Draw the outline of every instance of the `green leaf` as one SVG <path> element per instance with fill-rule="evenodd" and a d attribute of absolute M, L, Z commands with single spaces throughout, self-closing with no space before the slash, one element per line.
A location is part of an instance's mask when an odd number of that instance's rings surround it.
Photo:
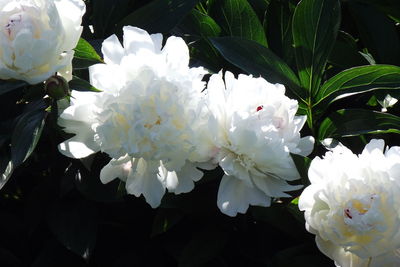
<path fill-rule="evenodd" d="M 227 35 L 239 37 L 255 41 L 262 45 L 267 46 L 267 41 L 263 27 L 259 19 L 250 4 L 245 0 L 220 0 L 216 1 L 211 2 L 209 14 L 213 17 L 222 28 Z"/>
<path fill-rule="evenodd" d="M 71 90 L 82 91 L 101 92 L 103 92 L 102 91 L 94 87 L 88 82 L 76 76 L 73 76 L 73 79 L 68 83 Z"/>
<path fill-rule="evenodd" d="M 159 209 L 154 219 L 153 224 L 151 236 L 153 237 L 160 234 L 167 232 L 170 228 L 174 226 L 181 221 L 184 216 L 182 212 L 176 209 Z"/>
<path fill-rule="evenodd" d="M 339 0 L 302 0 L 295 9 L 292 26 L 296 59 L 301 85 L 309 91 L 310 96 L 315 95 L 319 88 L 327 60 L 335 42 L 341 19 L 340 4 Z"/>
<path fill-rule="evenodd" d="M 23 81 L 7 80 L 0 80 L 0 96 L 6 93 L 20 88 L 27 85 L 27 83 Z"/>
<path fill-rule="evenodd" d="M 14 128 L 11 140 L 11 159 L 14 166 L 17 166 L 24 162 L 34 150 L 41 135 L 44 126 L 46 115 L 47 113 L 41 107 L 41 105 L 38 105 L 39 108 L 28 110 L 19 117 Z"/>
<path fill-rule="evenodd" d="M 179 24 L 184 17 L 188 14 L 199 1 L 199 0 L 155 0 L 141 8 L 136 10 L 132 13 L 127 16 L 119 22 L 117 26 L 121 28 L 126 25 L 133 25 L 147 30 L 148 32 L 153 33 L 159 32 L 164 33 L 168 32 L 178 24 Z"/>
<path fill-rule="evenodd" d="M 331 64 L 340 68 L 345 69 L 357 66 L 366 65 L 368 64 L 368 61 L 363 57 L 358 49 L 356 40 L 349 34 L 340 30 L 338 36 L 328 60 Z"/>
<path fill-rule="evenodd" d="M 364 134 L 387 133 L 395 133 L 400 134 L 400 117 L 391 114 L 361 109 L 342 109 L 330 114 L 321 124 L 318 133 L 319 140 L 322 140 L 326 138 L 334 138 Z"/>
<path fill-rule="evenodd" d="M 91 11 L 91 20 L 93 24 L 94 34 L 96 38 L 104 39 L 105 38 L 116 32 L 117 28 L 116 26 L 119 21 L 131 13 L 137 1 L 127 0 L 97 0 L 89 2 L 92 7 Z"/>
<path fill-rule="evenodd" d="M 351 68 L 341 72 L 330 79 L 322 86 L 316 97 L 316 102 L 314 105 L 317 111 L 321 113 L 323 111 L 333 102 L 339 99 L 353 95 L 379 89 L 400 89 L 400 67 L 388 65 L 371 65 L 369 66 L 363 66 Z"/>
<path fill-rule="evenodd" d="M 51 231 L 64 246 L 69 250 L 75 253 L 88 261 L 91 255 L 95 245 L 97 233 L 97 220 L 96 222 L 97 211 L 96 207 L 90 202 L 83 200 L 69 200 L 65 201 L 55 202 L 47 219 Z"/>
<path fill-rule="evenodd" d="M 14 167 L 10 157 L 10 153 L 8 149 L 5 149 L 5 147 L 0 147 L 0 189 L 4 188 L 3 187 L 7 182 L 12 174 Z"/>
<path fill-rule="evenodd" d="M 253 41 L 239 38 L 237 37 L 222 37 L 218 38 L 212 38 L 211 40 L 214 46 L 218 49 L 225 59 L 250 74 L 252 74 L 256 77 L 260 75 L 268 81 L 272 83 L 281 83 L 288 87 L 300 98 L 305 97 L 304 91 L 300 88 L 298 79 L 289 66 L 269 49 Z"/>
<path fill-rule="evenodd" d="M 293 160 L 300 175 L 302 183 L 304 186 L 308 186 L 310 183 L 308 177 L 308 170 L 311 163 L 311 159 L 310 158 L 295 154 L 291 154 L 293 153 L 290 154 Z"/>
<path fill-rule="evenodd" d="M 85 59 L 99 62 L 99 63 L 103 62 L 103 61 L 89 42 L 88 42 L 82 38 L 80 38 L 78 43 L 75 49 L 74 48 L 75 52 L 74 56 L 81 59 Z"/>
<path fill-rule="evenodd" d="M 120 180 L 121 179 L 116 179 L 106 184 L 102 183 L 99 178 L 100 174 L 100 166 L 104 166 L 104 164 L 99 164 L 97 161 L 97 164 L 93 164 L 95 168 L 95 170 L 88 171 L 85 167 L 81 166 L 79 169 L 74 165 L 67 171 L 63 177 L 64 181 L 73 181 L 76 188 L 80 193 L 88 199 L 98 202 L 102 202 L 107 203 L 117 202 L 121 201 L 126 193 L 125 187 L 125 183 Z"/>
<path fill-rule="evenodd" d="M 186 17 L 180 28 L 183 28 L 186 33 L 191 33 L 198 36 L 207 37 L 215 37 L 220 35 L 221 31 L 221 27 L 216 23 L 214 19 L 207 15 L 202 13 L 197 10 L 192 10 L 190 14 Z"/>
<path fill-rule="evenodd" d="M 267 11 L 268 7 L 272 1 L 270 0 L 248 0 L 248 2 L 252 7 L 253 9 L 257 14 L 260 21 L 263 21 Z"/>
<path fill-rule="evenodd" d="M 282 58 L 283 58 L 288 65 L 292 65 L 294 58 L 293 40 L 292 27 L 292 21 L 294 9 L 293 7 L 292 1 L 271 1 L 268 10 L 266 17 L 266 21 L 264 27 L 266 27 L 268 31 L 267 35 L 268 39 L 269 48 Z"/>
<path fill-rule="evenodd" d="M 362 43 L 368 50 L 376 61 L 377 63 L 399 65 L 400 63 L 400 39 L 394 22 L 378 10 L 371 6 L 361 4 L 353 2 L 349 2 L 349 8 L 356 22 L 356 24 Z"/>
<path fill-rule="evenodd" d="M 74 69 L 83 69 L 87 68 L 92 65 L 99 63 L 103 63 L 103 61 L 91 44 L 82 38 L 81 37 L 75 49 L 74 48 L 75 52 L 73 60 L 73 65 Z"/>

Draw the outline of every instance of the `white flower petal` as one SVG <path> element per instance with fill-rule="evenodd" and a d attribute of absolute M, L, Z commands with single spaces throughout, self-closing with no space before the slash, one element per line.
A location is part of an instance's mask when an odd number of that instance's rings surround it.
<path fill-rule="evenodd" d="M 384 141 L 372 139 L 365 147 L 361 155 L 355 155 L 348 149 L 340 144 L 331 149 L 323 158 L 316 157 L 311 163 L 309 170 L 310 185 L 304 190 L 299 199 L 299 209 L 305 211 L 306 229 L 316 235 L 317 245 L 322 252 L 335 261 L 337 266 L 398 266 L 400 262 L 400 254 L 398 250 L 400 246 L 400 213 L 397 207 L 400 205 L 400 186 L 398 180 L 400 151 L 400 147 L 392 147 L 384 154 Z"/>
<path fill-rule="evenodd" d="M 260 190 L 254 187 L 252 188 L 249 187 L 244 183 L 235 177 L 231 177 L 224 175 L 222 179 L 219 187 L 217 200 L 217 204 L 222 213 L 232 217 L 237 215 L 237 213 L 245 213 L 250 205 L 254 205 L 266 207 L 270 206 L 271 202 L 271 198 L 267 196 Z"/>
<path fill-rule="evenodd" d="M 177 172 L 168 172 L 168 175 L 166 179 L 166 186 L 169 192 L 172 192 L 176 194 L 186 193 L 192 191 L 194 187 L 194 182 L 200 180 L 204 173 L 197 169 L 193 163 L 187 162 L 181 170 Z"/>
<path fill-rule="evenodd" d="M 102 46 L 102 52 L 104 59 L 105 62 L 109 64 L 120 64 L 121 61 L 124 55 L 124 50 L 116 35 L 112 35 L 103 41 Z"/>
<path fill-rule="evenodd" d="M 310 154 L 313 149 L 314 139 L 310 137 L 300 138 L 300 131 L 306 120 L 305 116 L 295 116 L 298 108 L 298 102 L 290 99 L 284 95 L 285 89 L 283 85 L 270 83 L 260 77 L 256 79 L 250 75 L 240 74 L 237 79 L 232 73 L 227 71 L 223 82 L 222 72 L 211 76 L 205 94 L 207 98 L 207 106 L 211 114 L 208 125 L 215 151 L 214 162 L 218 162 L 226 175 L 223 181 L 227 184 L 228 192 L 232 195 L 228 202 L 223 203 L 228 207 L 234 203 L 234 209 L 229 211 L 229 215 L 246 211 L 249 204 L 260 202 L 264 205 L 270 202 L 271 197 L 288 197 L 287 191 L 299 189 L 299 186 L 291 186 L 286 182 L 300 179 L 299 174 L 289 153 L 304 155 Z M 236 194 L 238 199 L 234 200 L 235 194 L 231 193 L 235 190 L 235 185 L 242 194 Z M 252 194 L 256 193 L 255 199 L 251 199 L 252 196 L 241 196 L 245 193 Z M 259 201 L 263 194 L 267 202 Z M 223 202 L 219 200 L 218 205 L 222 208 Z M 220 196 L 229 194 L 223 194 L 220 186 Z M 226 177 L 235 177 L 232 181 Z"/>
<path fill-rule="evenodd" d="M 74 54 L 73 50 L 76 46 L 82 31 L 81 21 L 86 8 L 85 3 L 81 0 L 64 0 L 44 1 L 30 0 L 22 1 L 12 0 L 0 2 L 0 17 L 5 28 L 0 34 L 0 44 L 1 48 L 0 59 L 0 79 L 16 79 L 23 80 L 31 84 L 36 84 L 44 81 L 57 72 L 69 81 L 71 78 L 71 62 Z"/>
<path fill-rule="evenodd" d="M 158 207 L 165 192 L 165 187 L 159 176 L 157 174 L 157 166 L 154 166 L 154 163 L 148 162 L 141 158 L 142 159 L 134 159 L 135 162 L 133 168 L 128 177 L 126 183 L 126 189 L 128 193 L 137 196 L 143 195 L 152 208 Z"/>

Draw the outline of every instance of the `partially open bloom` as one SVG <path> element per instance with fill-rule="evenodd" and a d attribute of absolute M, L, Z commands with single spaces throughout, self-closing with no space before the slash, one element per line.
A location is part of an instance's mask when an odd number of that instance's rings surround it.
<path fill-rule="evenodd" d="M 81 0 L 13 0 L 9 1 L 0 1 L 0 24 L 2 28 L 0 31 L 0 79 L 14 79 L 23 80 L 31 84 L 35 84 L 43 81 L 58 72 L 68 80 L 72 77 L 71 73 L 72 69 L 71 63 L 73 56 L 73 49 L 77 44 L 82 31 L 81 23 L 83 14 L 85 13 L 85 3 Z"/>
<path fill-rule="evenodd" d="M 325 154 L 324 158 L 315 157 L 310 166 L 309 173 L 310 184 L 301 195 L 299 201 L 299 209 L 305 211 L 306 226 L 307 230 L 316 235 L 316 243 L 320 250 L 334 261 L 337 266 L 347 267 L 370 266 L 400 266 L 400 183 L 400 147 L 392 147 L 384 152 L 384 140 L 372 140 L 366 146 L 360 155 L 355 155 L 343 145 L 339 145 Z"/>
<path fill-rule="evenodd" d="M 99 93 L 83 92 L 72 92 L 72 105 L 62 113 L 59 124 L 65 127 L 66 131 L 77 135 L 60 145 L 60 151 L 69 157 L 82 158 L 98 151 L 106 152 L 112 159 L 101 171 L 101 180 L 105 183 L 118 177 L 126 182 L 127 192 L 136 196 L 143 194 L 149 204 L 153 207 L 158 206 L 166 189 L 176 193 L 188 192 L 193 189 L 194 183 L 204 174 L 195 167 L 209 160 L 207 149 L 198 149 L 198 145 L 201 140 L 201 125 L 206 125 L 206 114 L 202 108 L 201 92 L 204 88 L 202 78 L 206 71 L 202 68 L 189 68 L 189 54 L 188 47 L 182 39 L 174 36 L 168 38 L 162 49 L 162 34 L 149 35 L 146 31 L 129 26 L 124 28 L 124 36 L 123 47 L 114 34 L 103 42 L 102 50 L 106 64 L 98 64 L 90 67 L 90 82 L 104 92 Z"/>
<path fill-rule="evenodd" d="M 270 206 L 272 197 L 283 197 L 290 196 L 284 192 L 299 189 L 299 186 L 290 185 L 286 182 L 298 179 L 299 175 L 289 153 L 308 155 L 313 150 L 313 137 L 300 138 L 300 130 L 307 119 L 303 116 L 295 116 L 298 108 L 297 101 L 290 99 L 284 95 L 285 89 L 282 85 L 269 83 L 264 79 L 240 74 L 237 80 L 231 72 L 226 72 L 224 84 L 222 73 L 212 75 L 207 87 L 208 103 L 211 114 L 209 125 L 215 148 L 215 159 L 225 172 L 219 188 L 217 204 L 221 211 L 230 216 L 234 216 L 238 213 L 245 213 L 250 205 Z"/>

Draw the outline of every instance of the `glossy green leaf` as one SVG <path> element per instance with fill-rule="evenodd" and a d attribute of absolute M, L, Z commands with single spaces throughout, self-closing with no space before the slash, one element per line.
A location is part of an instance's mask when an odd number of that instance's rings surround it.
<path fill-rule="evenodd" d="M 96 0 L 94 1 L 89 1 L 92 8 L 89 12 L 91 11 L 91 20 L 93 24 L 94 36 L 97 38 L 104 39 L 113 34 L 120 29 L 115 25 L 122 19 L 131 13 L 136 1 L 128 0 Z"/>
<path fill-rule="evenodd" d="M 322 86 L 316 97 L 315 107 L 318 111 L 322 111 L 326 109 L 328 105 L 337 100 L 348 96 L 378 89 L 400 89 L 400 67 L 388 65 L 371 65 L 367 66 L 363 66 L 351 68 L 341 72 L 330 79 Z"/>
<path fill-rule="evenodd" d="M 74 201 L 63 201 L 55 202 L 52 208 L 52 210 L 47 219 L 50 228 L 52 232 L 63 245 L 69 250 L 79 255 L 85 260 L 89 260 L 95 245 L 97 234 L 97 220 L 96 222 L 97 211 L 96 206 L 91 202 L 84 200 L 76 200 Z"/>
<path fill-rule="evenodd" d="M 311 161 L 311 159 L 310 158 L 295 154 L 291 154 L 293 153 L 290 154 L 293 160 L 300 175 L 302 182 L 303 185 L 306 186 L 310 184 L 308 177 L 308 171 Z"/>
<path fill-rule="evenodd" d="M 372 6 L 360 4 L 353 2 L 349 3 L 349 8 L 355 20 L 362 44 L 370 52 L 377 63 L 384 64 L 389 64 L 400 65 L 400 38 L 394 22 L 378 10 Z"/>
<path fill-rule="evenodd" d="M 292 1 L 271 1 L 268 10 L 266 17 L 267 20 L 264 26 L 268 32 L 268 40 L 269 48 L 275 52 L 279 56 L 284 59 L 286 63 L 291 65 L 294 60 L 293 38 L 292 29 L 292 25 L 293 11 L 291 7 L 293 6 Z"/>
<path fill-rule="evenodd" d="M 318 135 L 319 140 L 322 140 L 326 138 L 334 138 L 364 134 L 383 133 L 396 133 L 400 134 L 400 117 L 391 114 L 361 109 L 343 109 L 330 114 L 328 117 L 324 119 L 319 128 Z"/>
<path fill-rule="evenodd" d="M 263 21 L 266 15 L 267 10 L 269 5 L 271 2 L 271 0 L 248 0 L 248 2 L 252 7 L 255 12 L 256 12 L 258 17 L 260 21 Z"/>
<path fill-rule="evenodd" d="M 10 157 L 10 153 L 9 149 L 5 149 L 5 147 L 0 147 L 1 151 L 0 152 L 0 190 L 6 184 L 12 174 L 14 167 Z"/>
<path fill-rule="evenodd" d="M 99 62 L 103 62 L 101 58 L 97 53 L 91 44 L 82 38 L 80 38 L 78 43 L 75 49 L 74 48 L 75 52 L 74 56 L 78 58 L 90 60 Z"/>
<path fill-rule="evenodd" d="M 221 27 L 216 23 L 214 19 L 207 15 L 202 13 L 197 10 L 192 10 L 190 14 L 186 17 L 182 26 L 179 27 L 184 27 L 185 31 L 198 36 L 207 37 L 215 37 L 220 35 L 221 31 Z"/>
<path fill-rule="evenodd" d="M 75 52 L 73 60 L 73 67 L 76 69 L 83 69 L 87 68 L 92 65 L 99 63 L 103 63 L 103 61 L 91 44 L 82 38 L 81 37 L 75 49 L 74 48 Z"/>
<path fill-rule="evenodd" d="M 118 27 L 121 28 L 126 25 L 133 25 L 147 30 L 148 32 L 153 33 L 159 32 L 164 33 L 168 32 L 178 24 L 180 23 L 182 19 L 186 16 L 199 1 L 199 0 L 155 0 L 141 8 L 136 10 L 132 13 L 127 16 L 118 23 Z"/>
<path fill-rule="evenodd" d="M 47 113 L 39 105 L 37 109 L 28 110 L 19 117 L 14 128 L 11 140 L 11 159 L 14 166 L 17 166 L 24 162 L 34 150 L 41 135 L 44 126 L 46 115 Z"/>
<path fill-rule="evenodd" d="M 292 26 L 296 59 L 301 85 L 308 90 L 311 96 L 316 94 L 320 85 L 327 60 L 335 42 L 341 19 L 340 6 L 339 0 L 302 0 L 296 8 L 293 19 Z"/>
<path fill-rule="evenodd" d="M 71 90 L 82 91 L 100 92 L 102 91 L 94 87 L 88 82 L 76 76 L 74 76 L 72 80 L 68 83 Z"/>
<path fill-rule="evenodd" d="M 369 63 L 362 55 L 358 49 L 358 45 L 355 39 L 349 34 L 340 30 L 338 36 L 331 53 L 329 57 L 328 62 L 335 66 L 340 68 L 345 69 L 357 66 L 366 65 Z"/>
<path fill-rule="evenodd" d="M 267 46 L 267 40 L 265 34 L 264 29 L 257 15 L 249 3 L 245 0 L 219 0 L 217 1 L 212 1 L 211 4 L 209 13 L 217 22 L 223 29 L 225 34 L 232 36 L 240 37 L 251 40 L 257 42 L 262 45 Z"/>
<path fill-rule="evenodd" d="M 300 98 L 305 97 L 305 93 L 299 86 L 299 82 L 297 77 L 288 65 L 281 59 L 277 56 L 269 49 L 253 41 L 239 38 L 237 37 L 221 37 L 219 38 L 212 38 L 211 40 L 215 47 L 219 50 L 223 57 L 233 64 L 250 74 L 252 74 L 256 77 L 260 75 L 270 82 L 283 84 L 291 90 Z"/>
<path fill-rule="evenodd" d="M 99 161 L 95 161 L 94 167 L 89 172 L 84 166 L 71 166 L 65 174 L 64 180 L 69 181 L 73 181 L 74 187 L 84 196 L 88 199 L 98 202 L 109 203 L 122 201 L 124 195 L 126 194 L 125 183 L 119 179 L 116 179 L 106 184 L 102 183 L 99 178 L 100 174 L 100 167 L 104 166 L 105 163 L 109 161 L 109 157 L 105 160 L 102 160 L 100 164 Z M 98 156 L 93 156 L 95 160 L 95 158 L 102 157 Z"/>

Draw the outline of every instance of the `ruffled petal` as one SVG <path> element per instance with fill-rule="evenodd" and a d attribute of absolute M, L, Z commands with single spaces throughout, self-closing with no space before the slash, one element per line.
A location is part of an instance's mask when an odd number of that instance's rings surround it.
<path fill-rule="evenodd" d="M 165 185 L 161 179 L 158 175 L 158 167 L 155 163 L 151 162 L 147 162 L 141 158 L 139 159 L 133 159 L 133 163 L 132 170 L 130 173 L 126 182 L 126 189 L 129 194 L 132 194 L 138 197 L 142 194 L 145 198 L 147 203 L 153 208 L 159 207 L 162 198 L 165 193 Z"/>
<path fill-rule="evenodd" d="M 271 202 L 271 198 L 267 196 L 260 190 L 254 187 L 252 188 L 248 187 L 245 183 L 235 177 L 224 175 L 221 181 L 218 192 L 217 200 L 217 204 L 222 213 L 232 217 L 237 215 L 237 213 L 245 213 L 250 205 L 254 205 L 266 207 L 270 206 Z"/>

